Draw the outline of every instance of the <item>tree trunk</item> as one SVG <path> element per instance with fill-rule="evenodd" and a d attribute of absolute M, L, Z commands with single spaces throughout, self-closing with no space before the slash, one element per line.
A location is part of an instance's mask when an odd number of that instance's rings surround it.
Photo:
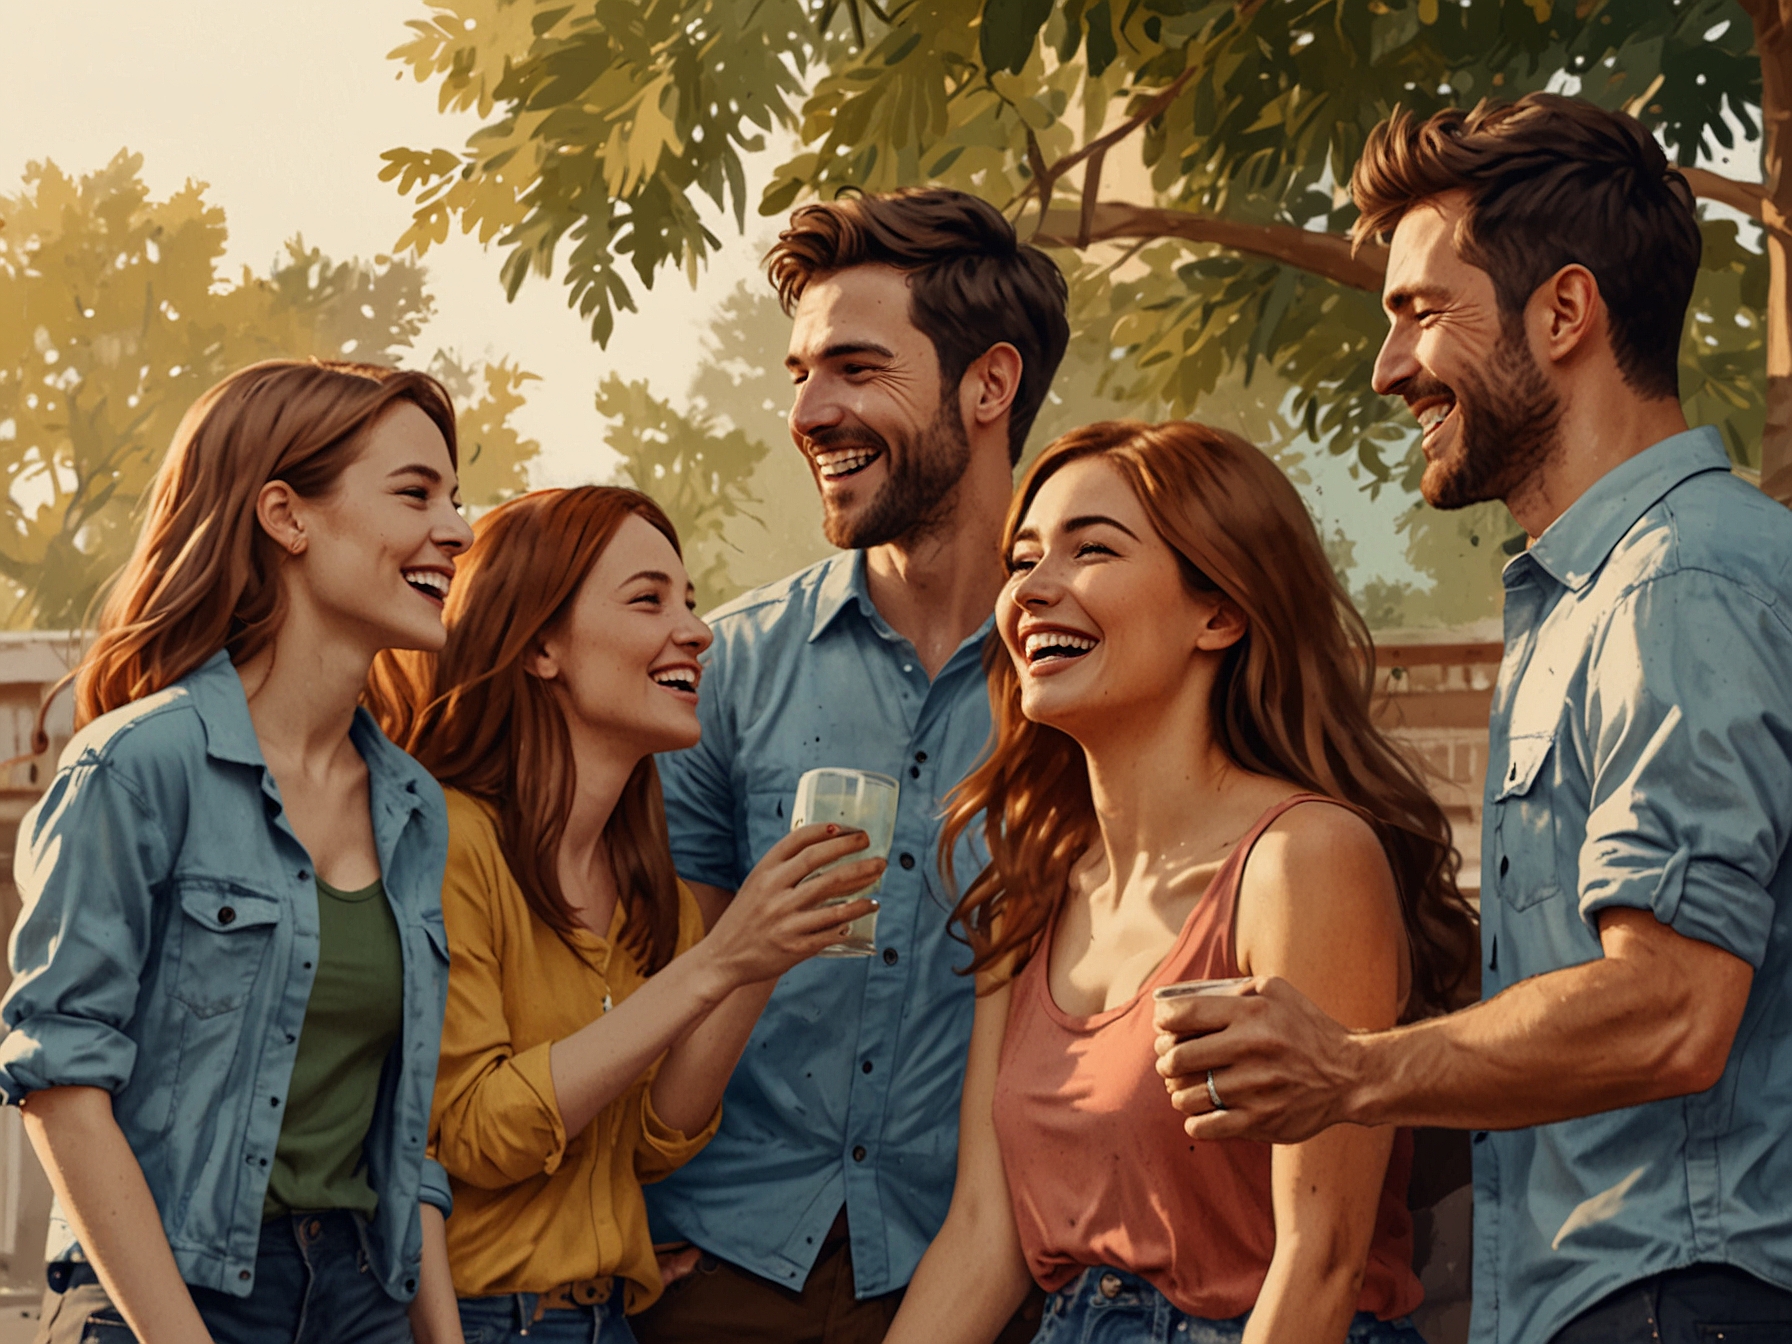
<path fill-rule="evenodd" d="M 1792 122 L 1792 0 L 1742 0 L 1753 24 L 1762 73 L 1762 107 L 1763 123 L 1762 172 L 1765 191 L 1762 216 L 1770 268 L 1770 282 L 1767 319 L 1766 417 L 1761 450 L 1761 488 L 1782 502 L 1792 504 L 1792 271 L 1792 254 L 1786 229 L 1792 217 L 1792 173 L 1785 162 Z"/>

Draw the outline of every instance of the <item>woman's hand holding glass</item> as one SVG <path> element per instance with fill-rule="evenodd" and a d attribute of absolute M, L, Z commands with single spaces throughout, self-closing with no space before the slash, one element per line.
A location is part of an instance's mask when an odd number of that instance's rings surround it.
<path fill-rule="evenodd" d="M 865 898 L 839 903 L 842 897 L 871 885 L 883 871 L 886 861 L 878 857 L 847 863 L 822 874 L 818 870 L 867 847 L 867 834 L 831 824 L 817 824 L 794 829 L 771 847 L 744 881 L 700 947 L 719 960 L 735 984 L 768 981 L 840 940 L 851 922 L 879 908 L 877 900 Z"/>

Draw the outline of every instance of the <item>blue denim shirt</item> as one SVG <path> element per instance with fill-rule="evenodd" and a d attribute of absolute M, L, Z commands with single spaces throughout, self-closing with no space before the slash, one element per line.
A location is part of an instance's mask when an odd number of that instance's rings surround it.
<path fill-rule="evenodd" d="M 71 740 L 48 791 L 22 823 L 15 874 L 24 905 L 9 947 L 14 978 L 0 1013 L 10 1030 L 0 1042 L 0 1094 L 15 1105 L 37 1089 L 73 1085 L 102 1088 L 144 1173 L 184 1280 L 245 1297 L 253 1287 L 264 1196 L 320 945 L 315 880 L 309 856 L 291 829 L 257 743 L 240 679 L 222 651 L 174 686 L 96 719 Z M 404 966 L 404 1030 L 387 1063 L 363 1155 L 379 1203 L 369 1231 L 375 1269 L 388 1294 L 403 1301 L 415 1292 L 421 1245 L 418 1199 L 449 1209 L 447 1178 L 423 1155 L 447 987 L 447 945 L 439 902 L 447 842 L 445 804 L 439 786 L 359 710 L 350 734 L 368 768 L 372 818 L 383 882 L 400 931 Z M 47 1250 L 51 1261 L 84 1258 L 64 1218 L 55 1217 Z"/>
<path fill-rule="evenodd" d="M 1609 908 L 1645 909 L 1683 935 L 1725 948 L 1757 969 L 1722 1080 L 1706 1092 L 1535 1128 L 1475 1136 L 1474 1339 L 1480 1344 L 1540 1342 L 1603 1296 L 1641 1277 L 1699 1262 L 1723 1262 L 1792 1289 L 1792 864 L 1785 853 L 1792 828 L 1792 513 L 1731 475 L 1717 431 L 1702 428 L 1667 439 L 1605 475 L 1505 571 L 1505 655 L 1493 704 L 1482 861 L 1484 990 L 1489 997 L 1519 980 L 1601 957 L 1596 917 Z"/>
<path fill-rule="evenodd" d="M 647 1192 L 657 1240 L 680 1237 L 784 1286 L 800 1288 L 842 1203 L 848 1210 L 856 1294 L 864 1298 L 904 1287 L 944 1218 L 954 1186 L 958 1113 L 973 1008 L 968 949 L 948 934 L 950 908 L 936 865 L 942 796 L 970 770 L 986 745 L 991 722 L 980 651 L 988 626 L 960 646 L 930 685 L 914 648 L 877 613 L 865 586 L 863 553 L 845 553 L 747 595 L 709 616 L 717 638 L 707 657 L 699 710 L 703 736 L 699 746 L 660 759 L 674 856 L 684 878 L 734 890 L 769 846 L 790 829 L 790 809 L 801 772 L 824 765 L 863 768 L 900 778 L 899 810 L 877 927 L 878 953 L 870 958 L 814 959 L 783 975 L 727 1089 L 719 1133 L 693 1161 Z M 966 841 L 956 855 L 958 881 L 967 884 L 981 863 Z"/>

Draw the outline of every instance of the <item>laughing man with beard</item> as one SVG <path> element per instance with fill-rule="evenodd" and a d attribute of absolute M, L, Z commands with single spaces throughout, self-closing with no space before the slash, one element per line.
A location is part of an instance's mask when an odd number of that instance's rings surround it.
<path fill-rule="evenodd" d="M 951 941 L 937 855 L 942 798 L 974 765 L 991 729 L 981 653 L 1005 574 L 999 547 L 1014 465 L 1068 341 L 1065 280 L 1045 254 L 1020 243 L 998 210 L 961 192 L 925 189 L 800 207 L 768 259 L 769 274 L 794 322 L 786 362 L 794 384 L 789 426 L 820 491 L 826 537 L 843 553 L 731 602 L 707 617 L 716 637 L 705 663 L 699 746 L 659 761 L 676 866 L 713 918 L 762 854 L 787 831 L 799 776 L 811 767 L 848 766 L 897 777 L 901 796 L 871 957 L 817 960 L 782 977 L 727 1089 L 720 1130 L 698 1159 L 647 1193 L 657 1241 L 689 1244 L 666 1255 L 666 1295 L 634 1325 L 645 1344 L 709 1341 L 844 1344 L 881 1340 L 917 1263 L 944 1219 L 954 1184 L 959 1102 L 974 1000 L 963 946 Z"/>
<path fill-rule="evenodd" d="M 1503 499 L 1531 542 L 1504 570 L 1506 649 L 1492 710 L 1482 849 L 1483 1003 L 1386 1032 L 1349 1033 L 1281 980 L 1257 981 L 1241 996 L 1186 998 L 1160 1014 L 1159 1064 L 1192 1137 L 1299 1142 L 1335 1123 L 1472 1128 L 1475 1172 L 1474 1340 L 1479 1344 L 1692 1344 L 1708 1340 L 1792 1341 L 1792 623 L 1792 514 L 1734 476 L 1717 431 L 1687 428 L 1677 394 L 1677 352 L 1701 250 L 1691 191 L 1647 132 L 1628 116 L 1544 94 L 1419 121 L 1398 114 L 1374 132 L 1353 179 L 1361 237 L 1392 234 L 1383 300 L 1391 327 L 1374 373 L 1378 390 L 1403 397 L 1423 428 L 1423 495 L 1441 509 Z"/>

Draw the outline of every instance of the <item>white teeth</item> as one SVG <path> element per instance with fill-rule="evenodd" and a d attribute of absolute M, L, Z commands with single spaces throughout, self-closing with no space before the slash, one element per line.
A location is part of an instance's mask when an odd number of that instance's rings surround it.
<path fill-rule="evenodd" d="M 417 587 L 427 588 L 444 597 L 448 594 L 450 587 L 450 580 L 448 576 L 436 571 L 419 569 L 402 571 L 403 576 L 407 582 Z"/>
<path fill-rule="evenodd" d="M 689 669 L 675 669 L 650 674 L 656 683 L 662 686 L 688 691 L 695 691 L 699 678 L 699 674 Z"/>
<path fill-rule="evenodd" d="M 1418 415 L 1418 422 L 1422 430 L 1428 430 L 1443 420 L 1453 408 L 1453 403 L 1429 407 Z"/>
<path fill-rule="evenodd" d="M 817 451 L 813 456 L 819 471 L 824 478 L 831 479 L 851 474 L 869 463 L 878 454 L 875 448 L 855 447 L 846 449 Z"/>
<path fill-rule="evenodd" d="M 1060 631 L 1041 631 L 1026 635 L 1025 650 L 1029 662 L 1034 661 L 1048 653 L 1061 653 L 1066 650 L 1086 651 L 1095 648 L 1099 641 L 1094 638 L 1076 635 Z"/>

